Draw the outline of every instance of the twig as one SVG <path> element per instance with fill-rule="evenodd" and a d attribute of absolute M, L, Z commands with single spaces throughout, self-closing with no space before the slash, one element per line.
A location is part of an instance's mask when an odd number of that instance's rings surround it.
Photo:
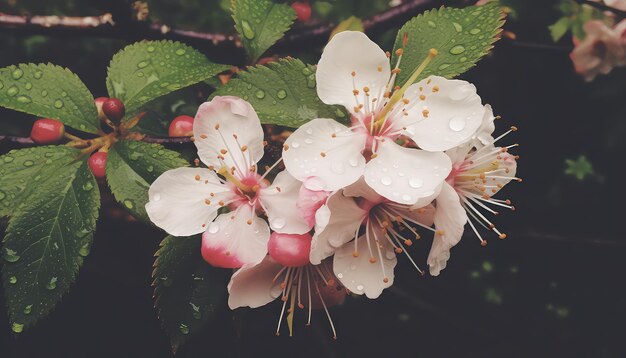
<path fill-rule="evenodd" d="M 222 53 L 226 51 L 230 57 L 234 51 L 243 55 L 241 42 L 237 36 L 218 33 L 207 33 L 174 28 L 165 24 L 134 21 L 129 22 L 124 19 L 119 19 L 109 13 L 99 16 L 77 17 L 43 16 L 31 16 L 11 15 L 0 12 L 0 30 L 5 30 L 13 33 L 28 35 L 32 34 L 74 36 L 91 36 L 107 38 L 138 39 L 144 38 L 153 39 L 167 39 L 183 41 L 191 44 L 216 49 L 215 53 Z M 365 31 L 370 34 L 374 34 L 382 32 L 409 19 L 425 9 L 443 5 L 444 0 L 411 0 L 363 21 Z M 295 28 L 276 44 L 277 48 L 282 49 L 297 47 L 301 47 L 306 44 L 323 44 L 328 38 L 336 24 L 323 24 L 318 26 Z"/>
<path fill-rule="evenodd" d="M 33 140 L 29 137 L 8 136 L 0 136 L 0 143 L 6 140 L 7 141 L 13 142 L 21 144 L 34 144 Z"/>
<path fill-rule="evenodd" d="M 598 2 L 589 0 L 576 0 L 577 3 L 587 5 L 598 9 L 604 11 L 608 11 L 622 18 L 626 18 L 626 11 L 615 8 L 611 6 L 606 5 L 603 1 Z"/>

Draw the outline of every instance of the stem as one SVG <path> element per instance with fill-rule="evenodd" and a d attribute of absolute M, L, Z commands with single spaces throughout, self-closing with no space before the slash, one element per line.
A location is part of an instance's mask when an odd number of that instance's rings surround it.
<path fill-rule="evenodd" d="M 576 2 L 582 5 L 587 5 L 603 11 L 608 11 L 621 18 L 626 18 L 626 11 L 621 10 L 607 5 L 603 2 L 598 2 L 587 0 L 576 0 Z"/>

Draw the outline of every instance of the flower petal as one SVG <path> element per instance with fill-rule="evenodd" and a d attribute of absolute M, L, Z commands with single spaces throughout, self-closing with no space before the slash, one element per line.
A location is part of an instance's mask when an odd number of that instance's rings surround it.
<path fill-rule="evenodd" d="M 488 104 L 484 106 L 485 111 L 481 125 L 474 136 L 481 144 L 486 145 L 494 142 L 492 135 L 495 129 L 494 117 L 492 107 Z"/>
<path fill-rule="evenodd" d="M 363 198 L 372 203 L 380 203 L 386 199 L 381 196 L 368 185 L 362 176 L 358 181 L 350 185 L 343 189 L 344 196 L 353 197 L 359 197 Z"/>
<path fill-rule="evenodd" d="M 332 119 L 315 119 L 298 128 L 286 141 L 283 152 L 283 158 L 287 171 L 297 179 L 305 183 L 306 187 L 313 190 L 335 191 L 354 182 L 362 175 L 365 164 L 365 159 L 361 153 L 365 146 L 365 134 L 355 133 Z"/>
<path fill-rule="evenodd" d="M 270 231 L 266 222 L 255 215 L 251 207 L 244 205 L 235 211 L 219 215 L 202 236 L 202 255 L 207 262 L 216 267 L 237 268 L 251 264 L 257 264 L 267 255 L 267 244 L 269 240 Z"/>
<path fill-rule="evenodd" d="M 308 226 L 311 228 L 316 224 L 316 213 L 326 202 L 331 193 L 323 190 L 311 190 L 305 187 L 305 185 L 300 185 L 299 193 L 296 205 L 300 214 L 305 220 Z"/>
<path fill-rule="evenodd" d="M 355 258 L 354 251 L 354 245 L 351 243 L 338 248 L 335 254 L 333 267 L 335 275 L 341 282 L 341 283 L 353 293 L 360 295 L 364 294 L 371 299 L 378 298 L 384 289 L 389 287 L 393 284 L 394 276 L 394 269 L 397 263 L 396 255 L 393 249 L 380 233 L 377 233 L 380 245 L 382 246 L 380 256 L 376 248 L 378 244 L 371 235 L 369 245 L 372 249 L 371 254 L 369 249 L 366 236 L 364 235 L 359 238 L 357 244 L 358 255 Z M 376 258 L 374 264 L 370 261 L 372 257 Z"/>
<path fill-rule="evenodd" d="M 456 146 L 472 138 L 481 124 L 483 119 L 485 110 L 478 95 L 475 86 L 465 81 L 457 80 L 450 80 L 436 76 L 431 76 L 409 87 L 404 95 L 412 103 L 404 120 L 406 122 L 404 134 L 408 136 L 422 149 L 430 151 L 443 151 Z"/>
<path fill-rule="evenodd" d="M 276 176 L 271 186 L 261 189 L 259 196 L 262 203 L 267 212 L 266 212 L 270 226 L 273 230 L 281 233 L 298 234 L 303 234 L 309 231 L 311 228 L 300 214 L 300 212 L 297 207 L 297 201 L 302 183 L 291 176 L 287 171 L 283 171 Z"/>
<path fill-rule="evenodd" d="M 358 229 L 367 213 L 357 205 L 353 198 L 345 197 L 341 192 L 337 192 L 328 199 L 327 206 L 330 212 L 330 217 L 327 225 L 320 230 L 316 230 L 311 246 L 311 252 L 310 257 L 311 263 L 315 265 L 320 263 L 323 259 L 333 254 L 334 250 L 355 238 L 358 233 Z"/>
<path fill-rule="evenodd" d="M 369 186 L 382 196 L 394 202 L 411 205 L 415 203 L 421 198 L 431 196 L 451 171 L 451 163 L 449 158 L 444 152 L 430 152 L 402 147 L 394 142 L 388 140 L 383 142 L 379 147 L 376 158 L 367 163 L 365 170 L 365 180 Z"/>
<path fill-rule="evenodd" d="M 446 265 L 446 263 L 450 256 L 449 250 L 458 243 L 461 239 L 465 225 L 467 221 L 467 215 L 460 202 L 459 196 L 454 188 L 445 182 L 436 201 L 437 207 L 434 217 L 434 221 L 437 231 L 443 232 L 443 235 L 435 234 L 433 244 L 427 260 L 431 275 L 437 276 Z"/>
<path fill-rule="evenodd" d="M 222 185 L 213 171 L 201 168 L 178 168 L 165 172 L 154 181 L 148 190 L 149 200 L 146 206 L 146 211 L 151 221 L 157 226 L 174 236 L 188 236 L 200 233 L 206 230 L 206 226 L 216 217 L 219 207 L 218 202 L 222 200 L 226 201 L 233 194 L 226 185 Z"/>
<path fill-rule="evenodd" d="M 219 157 L 224 157 L 223 161 L 228 168 L 235 167 L 246 175 L 251 165 L 255 164 L 264 155 L 263 140 L 263 131 L 257 114 L 249 103 L 237 97 L 228 96 L 218 97 L 208 102 L 203 103 L 199 108 L 194 121 L 193 131 L 199 158 L 206 164 L 218 168 L 222 166 Z"/>
<path fill-rule="evenodd" d="M 339 104 L 345 106 L 351 113 L 357 104 L 353 90 L 358 90 L 362 92 L 364 87 L 368 87 L 375 98 L 383 94 L 390 77 L 390 67 L 389 60 L 383 50 L 363 33 L 354 31 L 345 31 L 335 35 L 326 46 L 318 63 L 316 74 L 317 90 L 318 95 L 325 104 Z"/>
<path fill-rule="evenodd" d="M 255 308 L 260 307 L 274 300 L 280 296 L 282 291 L 280 284 L 282 282 L 275 282 L 274 277 L 279 273 L 283 266 L 275 262 L 270 256 L 266 256 L 261 263 L 254 265 L 246 265 L 235 272 L 232 276 L 228 286 L 229 297 L 228 302 L 230 308 L 235 309 L 241 307 L 248 307 Z"/>

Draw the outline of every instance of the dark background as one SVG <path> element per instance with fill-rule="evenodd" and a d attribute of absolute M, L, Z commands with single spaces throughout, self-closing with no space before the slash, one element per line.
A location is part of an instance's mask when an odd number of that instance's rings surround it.
<path fill-rule="evenodd" d="M 512 199 L 518 211 L 502 213 L 495 221 L 509 237 L 502 241 L 492 237 L 486 249 L 470 234 L 454 249 L 448 266 L 439 277 L 420 277 L 406 260 L 399 260 L 395 285 L 374 302 L 360 296 L 330 310 L 340 338 L 334 342 L 323 311 L 315 313 L 312 327 L 304 327 L 304 315 L 296 316 L 295 337 L 274 335 L 280 307 L 278 302 L 256 310 L 231 311 L 223 304 L 214 320 L 179 350 L 178 357 L 235 357 L 246 356 L 307 357 L 379 357 L 383 356 L 444 357 L 626 357 L 625 241 L 623 236 L 625 191 L 622 186 L 626 132 L 626 69 L 618 69 L 587 84 L 574 73 L 569 54 L 571 39 L 553 45 L 546 26 L 557 20 L 556 1 L 521 1 L 515 19 L 510 19 L 504 28 L 517 34 L 517 41 L 501 40 L 491 55 L 462 77 L 476 84 L 480 95 L 503 119 L 497 122 L 499 133 L 514 124 L 521 129 L 505 140 L 521 144 L 518 174 L 525 182 L 511 184 L 501 193 Z M 128 219 L 111 198 L 105 185 L 100 187 L 104 202 L 94 244 L 75 285 L 49 317 L 18 337 L 12 336 L 5 310 L 0 307 L 0 357 L 171 357 L 168 338 L 160 328 L 153 305 L 150 278 L 153 256 L 164 233 Z M 53 62 L 76 71 L 96 96 L 105 95 L 104 81 L 108 60 L 129 41 L 62 36 L 46 37 L 0 32 L 0 67 L 20 62 Z M 152 18 L 182 27 L 206 31 L 233 32 L 229 18 L 219 1 L 184 0 L 178 1 L 150 0 Z M 107 7 L 107 1 L 0 1 L 0 11 L 16 14 L 98 15 Z M 355 14 L 364 18 L 385 8 L 385 1 L 331 1 L 331 11 L 316 8 L 318 21 L 332 21 Z M 33 118 L 0 109 L 0 134 L 27 135 Z M 576 159 L 584 154 L 595 170 L 581 180 L 566 174 L 566 159 Z M 292 48 L 283 52 L 316 62 L 320 48 Z M 424 263 L 430 240 L 415 244 L 414 255 Z M 393 31 L 380 36 L 378 41 L 389 49 Z M 16 145 L 0 142 L 0 155 Z M 206 53 L 212 59 L 226 54 Z"/>

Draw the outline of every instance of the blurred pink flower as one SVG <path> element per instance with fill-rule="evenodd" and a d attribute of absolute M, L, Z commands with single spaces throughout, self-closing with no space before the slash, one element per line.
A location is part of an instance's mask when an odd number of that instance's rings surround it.
<path fill-rule="evenodd" d="M 626 40 L 623 36 L 626 29 L 626 24 L 623 20 L 615 28 L 611 28 L 603 22 L 599 20 L 588 21 L 584 26 L 586 35 L 585 39 L 581 41 L 574 39 L 575 48 L 570 55 L 575 67 L 576 72 L 582 75 L 587 81 L 591 81 L 599 74 L 608 74 L 614 67 L 626 65 Z"/>

